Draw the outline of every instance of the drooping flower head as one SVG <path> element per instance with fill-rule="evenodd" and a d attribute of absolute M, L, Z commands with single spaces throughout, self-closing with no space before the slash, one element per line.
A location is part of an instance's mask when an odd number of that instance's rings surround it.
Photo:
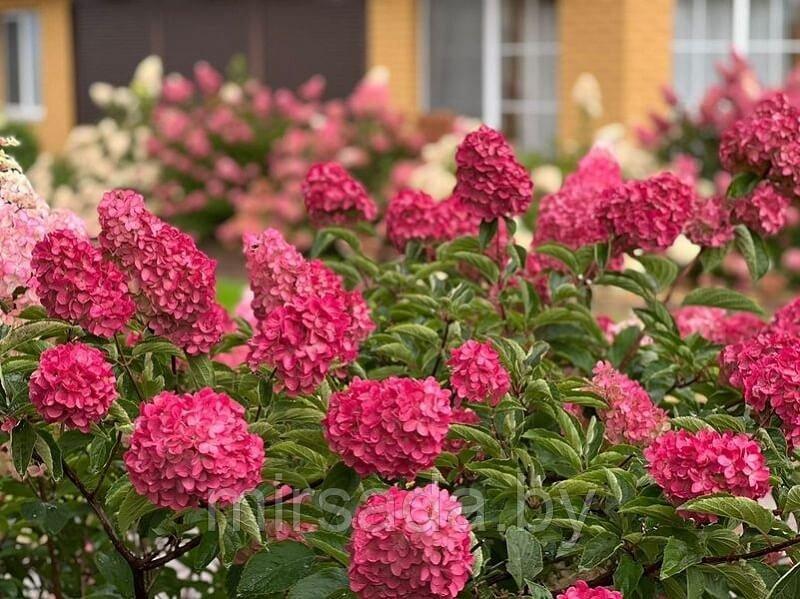
<path fill-rule="evenodd" d="M 413 240 L 422 242 L 433 241 L 444 237 L 444 230 L 438 218 L 439 211 L 437 202 L 428 194 L 420 190 L 404 189 L 393 196 L 389 203 L 386 215 L 387 236 L 392 244 L 399 252 L 403 252 L 408 242 Z"/>
<path fill-rule="evenodd" d="M 510 145 L 500 132 L 483 125 L 479 129 L 468 134 L 458 147 L 456 154 L 457 169 L 456 174 L 457 182 L 454 192 L 471 212 L 485 220 L 516 216 L 526 211 L 532 199 L 533 184 L 527 171 L 517 160 Z"/>
<path fill-rule="evenodd" d="M 644 388 L 638 383 L 617 370 L 608 362 L 598 362 L 593 371 L 592 385 L 595 391 L 607 402 L 608 408 L 598 412 L 605 425 L 605 437 L 614 444 L 624 443 L 645 446 L 662 433 L 669 428 L 669 418 L 666 412 L 654 404 Z"/>
<path fill-rule="evenodd" d="M 728 432 L 720 433 L 710 429 L 703 429 L 694 433 L 684 430 L 667 432 L 656 439 L 644 452 L 650 475 L 661 488 L 668 499 L 676 505 L 704 495 L 723 492 L 736 496 L 758 499 L 770 491 L 770 472 L 760 446 L 745 434 Z"/>
<path fill-rule="evenodd" d="M 590 587 L 586 581 L 580 580 L 564 592 L 558 595 L 556 599 L 623 599 L 623 595 L 618 591 L 605 587 Z"/>
<path fill-rule="evenodd" d="M 31 402 L 47 423 L 63 423 L 66 427 L 89 433 L 92 424 L 102 420 L 117 397 L 116 378 L 112 368 L 100 350 L 79 342 L 74 342 L 51 347 L 42 352 L 37 370 L 30 377 L 29 394 Z"/>
<path fill-rule="evenodd" d="M 695 201 L 692 218 L 686 224 L 685 234 L 691 242 L 704 247 L 722 247 L 734 239 L 734 231 L 731 221 L 731 211 L 724 196 L 714 196 L 706 199 L 698 196 Z"/>
<path fill-rule="evenodd" d="M 736 221 L 745 225 L 762 236 L 774 235 L 781 231 L 787 224 L 790 200 L 776 189 L 771 183 L 764 181 L 759 183 L 753 192 L 748 196 L 737 200 L 734 205 L 733 216 Z"/>
<path fill-rule="evenodd" d="M 137 295 L 141 309 L 149 319 L 148 325 L 156 334 L 164 336 L 191 354 L 208 353 L 220 339 L 229 324 L 229 319 L 225 311 L 216 301 L 216 262 L 200 251 L 189 236 L 157 218 L 145 208 L 143 197 L 133 191 L 118 190 L 105 194 L 98 208 L 102 230 L 99 237 L 102 250 L 116 262 L 129 277 L 132 291 Z"/>
<path fill-rule="evenodd" d="M 755 314 L 741 312 L 727 313 L 724 309 L 704 306 L 684 306 L 674 312 L 675 321 L 680 333 L 684 337 L 696 333 L 714 343 L 723 345 L 737 343 L 754 335 L 764 326 L 764 322 Z"/>
<path fill-rule="evenodd" d="M 129 293 L 125 278 L 115 264 L 104 259 L 98 249 L 85 239 L 68 230 L 57 230 L 50 233 L 33 248 L 31 265 L 34 275 L 34 286 L 42 304 L 51 316 L 69 321 L 82 327 L 92 334 L 109 338 L 123 329 L 135 312 L 135 305 Z"/>
<path fill-rule="evenodd" d="M 796 195 L 800 176 L 800 113 L 784 94 L 777 94 L 760 102 L 749 115 L 737 121 L 724 131 L 721 138 L 719 152 L 720 162 L 725 169 L 733 173 L 748 172 L 767 178 L 787 193 Z"/>
<path fill-rule="evenodd" d="M 431 484 L 426 487 L 404 490 L 392 487 L 381 493 L 371 495 L 356 511 L 353 521 L 353 531 L 349 547 L 351 558 L 349 568 L 350 589 L 363 599 L 397 599 L 442 598 L 455 599 L 469 580 L 474 559 L 471 551 L 470 522 L 463 516 L 461 504 L 445 490 Z"/>
<path fill-rule="evenodd" d="M 334 223 L 339 224 L 362 220 L 373 221 L 377 214 L 377 207 L 362 184 L 354 179 L 338 162 L 328 162 L 313 165 L 307 173 L 302 185 L 302 191 L 309 216 L 312 222 L 316 224 Z"/>
<path fill-rule="evenodd" d="M 489 342 L 480 342 L 473 340 L 468 340 L 460 346 L 452 351 L 450 359 L 447 363 L 451 370 L 450 381 L 453 388 L 459 398 L 472 402 L 489 402 L 492 406 L 497 405 L 510 388 L 510 378 L 509 374 L 501 362 L 497 352 Z"/>
<path fill-rule="evenodd" d="M 223 393 L 218 393 L 209 388 L 204 388 L 195 393 L 177 394 L 166 390 L 140 406 L 140 414 L 135 421 L 129 448 L 124 455 L 124 462 L 132 483 L 138 493 L 147 497 L 156 505 L 178 511 L 203 504 L 232 504 L 261 482 L 261 469 L 264 459 L 263 440 L 257 435 L 249 433 L 242 406 Z"/>
<path fill-rule="evenodd" d="M 597 207 L 597 215 L 614 238 L 614 247 L 620 252 L 628 252 L 638 248 L 647 251 L 658 251 L 666 249 L 674 242 L 691 216 L 694 199 L 694 191 L 671 173 L 662 173 L 644 180 L 632 180 L 605 191 Z"/>
<path fill-rule="evenodd" d="M 452 418 L 450 392 L 441 388 L 436 380 L 431 377 L 421 380 L 406 378 L 390 377 L 381 381 L 355 379 L 347 389 L 334 393 L 330 398 L 328 412 L 323 422 L 325 435 L 331 448 L 342 456 L 343 461 L 363 476 L 375 473 L 390 479 L 412 478 L 420 471 L 432 466 L 436 458 L 442 451 Z"/>

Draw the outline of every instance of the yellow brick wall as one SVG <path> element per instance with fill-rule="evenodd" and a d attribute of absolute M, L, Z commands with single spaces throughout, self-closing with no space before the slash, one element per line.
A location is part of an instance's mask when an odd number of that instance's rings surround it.
<path fill-rule="evenodd" d="M 43 149 L 54 152 L 61 148 L 68 133 L 75 124 L 75 97 L 71 8 L 70 0 L 0 0 L 0 11 L 19 9 L 33 9 L 39 11 L 41 29 L 42 89 L 42 101 L 45 111 L 43 119 L 39 122 L 32 124 Z M 5 61 L 0 48 L 0 63 L 4 65 Z M 0 113 L 3 106 L 0 102 Z"/>
<path fill-rule="evenodd" d="M 418 0 L 367 0 L 367 54 L 366 61 L 367 67 L 384 66 L 389 70 L 392 99 L 396 107 L 409 113 L 416 113 L 419 109 L 418 76 Z"/>
<path fill-rule="evenodd" d="M 559 70 L 559 136 L 562 141 L 573 140 L 580 135 L 581 117 L 572 100 L 572 89 L 579 75 L 588 71 L 597 77 L 602 92 L 604 111 L 601 123 L 620 122 L 630 125 L 642 122 L 650 110 L 661 106 L 660 88 L 672 81 L 672 37 L 674 0 L 559 0 L 560 65 Z"/>

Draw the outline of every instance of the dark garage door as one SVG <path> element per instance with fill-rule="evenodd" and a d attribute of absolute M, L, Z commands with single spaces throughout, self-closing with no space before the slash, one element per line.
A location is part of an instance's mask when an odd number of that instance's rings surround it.
<path fill-rule="evenodd" d="M 139 61 L 150 54 L 162 55 L 166 72 L 178 71 L 188 75 L 197 60 L 206 59 L 217 68 L 224 69 L 233 56 L 246 55 L 250 71 L 273 87 L 295 87 L 313 74 L 322 73 L 328 81 L 328 96 L 337 97 L 347 94 L 363 74 L 365 66 L 365 0 L 73 0 L 74 16 L 78 118 L 81 123 L 95 120 L 100 114 L 88 97 L 88 88 L 94 81 L 104 81 L 117 85 L 126 85 Z"/>

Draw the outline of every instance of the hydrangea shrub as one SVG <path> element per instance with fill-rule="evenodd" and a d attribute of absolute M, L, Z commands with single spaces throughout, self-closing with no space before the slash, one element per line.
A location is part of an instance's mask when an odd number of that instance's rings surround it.
<path fill-rule="evenodd" d="M 56 597 L 217 597 L 427 599 L 534 597 L 563 599 L 796 597 L 800 586 L 799 510 L 800 370 L 798 299 L 768 317 L 754 300 L 730 288 L 686 288 L 685 281 L 736 248 L 757 280 L 771 268 L 759 235 L 770 235 L 773 203 L 758 186 L 779 186 L 786 200 L 796 200 L 798 117 L 779 97 L 730 127 L 720 152 L 736 176 L 719 206 L 740 216 L 717 218 L 678 176 L 668 173 L 624 181 L 611 153 L 595 148 L 557 191 L 539 201 L 539 223 L 529 248 L 518 244 L 517 221 L 532 203 L 532 183 L 503 135 L 484 126 L 467 136 L 455 152 L 456 182 L 451 196 L 442 200 L 409 188 L 399 191 L 383 214 L 341 166 L 315 165 L 305 180 L 307 209 L 320 228 L 307 256 L 272 228 L 244 237 L 242 259 L 250 284 L 245 303 L 230 317 L 215 300 L 216 265 L 189 236 L 151 213 L 141 194 L 109 189 L 100 203 L 98 240 L 69 227 L 29 223 L 34 194 L 11 162 L 0 162 L 0 213 L 14 216 L 2 233 L 23 251 L 2 255 L 5 321 L 0 337 L 0 595 L 23 596 L 40 590 Z M 596 290 L 617 287 L 639 297 L 634 320 L 617 323 L 596 314 Z M 682 269 L 663 253 L 682 232 L 701 231 L 705 241 L 698 257 Z M 378 260 L 361 246 L 363 235 L 388 238 L 396 253 Z M 212 93 L 221 83 L 213 70 L 196 76 L 201 93 Z M 175 79 L 168 92 L 178 103 L 189 91 Z"/>

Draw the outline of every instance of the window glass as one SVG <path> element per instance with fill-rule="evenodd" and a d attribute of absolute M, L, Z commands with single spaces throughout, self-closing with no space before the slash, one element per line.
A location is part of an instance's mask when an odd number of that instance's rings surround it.
<path fill-rule="evenodd" d="M 4 57 L 2 70 L 5 80 L 2 87 L 5 91 L 4 105 L 7 116 L 12 119 L 35 120 L 41 118 L 41 33 L 38 13 L 34 11 L 10 11 L 0 14 L 0 22 L 2 26 L 2 53 Z"/>

